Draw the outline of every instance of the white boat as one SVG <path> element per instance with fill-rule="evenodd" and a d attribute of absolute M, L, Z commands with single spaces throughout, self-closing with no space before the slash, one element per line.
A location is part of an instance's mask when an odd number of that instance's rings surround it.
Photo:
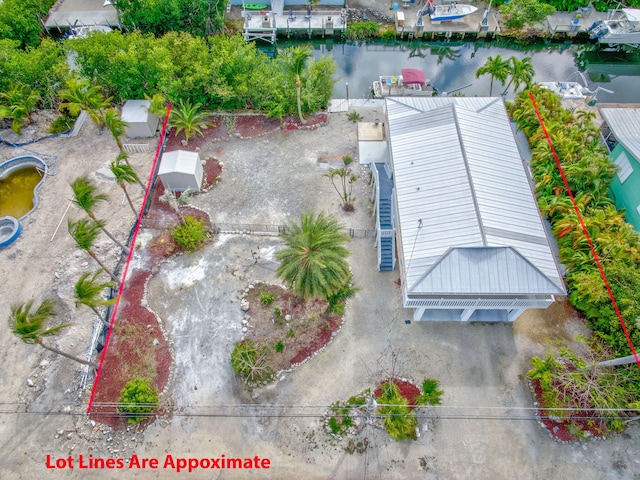
<path fill-rule="evenodd" d="M 567 100 L 574 99 L 585 99 L 589 91 L 583 87 L 580 83 L 576 82 L 539 82 L 541 87 L 552 91 L 559 95 L 563 99 Z"/>
<path fill-rule="evenodd" d="M 437 94 L 437 89 L 426 79 L 424 74 L 421 70 L 413 69 L 402 69 L 402 74 L 393 76 L 391 75 L 380 76 L 378 81 L 374 81 L 372 89 L 374 98 L 381 98 L 389 96 L 432 96 Z"/>
<path fill-rule="evenodd" d="M 538 82 L 541 87 L 552 91 L 560 96 L 562 100 L 586 100 L 587 104 L 591 106 L 595 106 L 597 102 L 597 96 L 598 92 L 603 91 L 612 94 L 615 92 L 599 86 L 592 90 L 588 88 L 588 82 L 582 73 L 578 71 L 569 78 L 576 77 L 581 78 L 585 85 L 575 81 L 555 82 Z"/>
<path fill-rule="evenodd" d="M 94 25 L 92 26 L 74 26 L 69 32 L 68 38 L 71 39 L 87 38 L 92 32 L 110 33 L 113 30 L 107 26 Z"/>
<path fill-rule="evenodd" d="M 473 5 L 463 4 L 459 4 L 454 1 L 446 5 L 438 5 L 434 4 L 433 0 L 428 0 L 424 7 L 423 7 L 418 14 L 419 19 L 425 14 L 429 15 L 431 22 L 436 22 L 457 20 L 475 12 L 479 9 Z"/>
<path fill-rule="evenodd" d="M 625 45 L 636 46 L 640 45 L 640 9 L 625 8 L 612 12 L 609 19 L 596 21 L 588 30 L 591 39 L 597 39 L 601 43 L 611 45 Z"/>

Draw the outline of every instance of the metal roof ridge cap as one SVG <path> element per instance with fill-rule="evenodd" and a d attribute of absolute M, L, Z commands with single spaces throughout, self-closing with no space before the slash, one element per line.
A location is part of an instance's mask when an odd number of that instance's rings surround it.
<path fill-rule="evenodd" d="M 457 104 L 453 103 L 452 106 L 452 110 L 454 117 L 454 124 L 458 135 L 460 148 L 462 155 L 467 175 L 468 182 L 472 197 L 477 220 L 483 245 L 488 246 L 481 215 L 471 173 L 462 134 L 460 130 L 460 126 L 458 121 Z"/>

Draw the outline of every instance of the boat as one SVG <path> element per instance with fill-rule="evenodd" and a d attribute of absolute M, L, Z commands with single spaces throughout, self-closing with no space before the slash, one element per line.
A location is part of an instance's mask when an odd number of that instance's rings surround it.
<path fill-rule="evenodd" d="M 374 98 L 383 98 L 389 96 L 432 96 L 437 94 L 437 90 L 425 77 L 424 73 L 419 69 L 401 69 L 401 75 L 390 76 L 390 75 L 380 76 L 378 81 L 374 81 L 372 89 Z"/>
<path fill-rule="evenodd" d="M 460 19 L 477 11 L 479 9 L 473 5 L 463 4 L 458 4 L 457 2 L 453 1 L 446 5 L 436 5 L 432 0 L 428 0 L 421 10 L 417 13 L 420 19 L 425 13 L 429 16 L 432 22 L 451 21 Z"/>
<path fill-rule="evenodd" d="M 111 27 L 106 26 L 96 25 L 90 26 L 74 26 L 69 32 L 68 39 L 76 39 L 87 38 L 91 33 L 95 32 L 108 33 L 112 31 Z"/>
<path fill-rule="evenodd" d="M 626 8 L 612 11 L 609 19 L 596 21 L 587 31 L 592 39 L 597 39 L 599 43 L 610 45 L 627 45 L 637 47 L 640 43 L 640 9 Z"/>
<path fill-rule="evenodd" d="M 564 100 L 584 99 L 587 98 L 587 91 L 579 82 L 539 82 L 539 85 L 543 88 L 550 90 L 557 94 Z"/>
<path fill-rule="evenodd" d="M 584 83 L 584 85 L 576 81 L 554 82 L 537 82 L 541 87 L 552 91 L 561 97 L 562 100 L 586 100 L 589 106 L 595 106 L 597 102 L 597 96 L 598 92 L 603 91 L 611 94 L 615 93 L 613 91 L 599 86 L 594 90 L 590 90 L 588 87 L 588 83 L 582 72 L 579 71 L 568 77 L 571 78 L 575 76 L 581 78 Z"/>

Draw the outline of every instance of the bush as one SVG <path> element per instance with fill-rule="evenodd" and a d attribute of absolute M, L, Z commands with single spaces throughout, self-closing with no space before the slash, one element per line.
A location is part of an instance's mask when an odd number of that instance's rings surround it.
<path fill-rule="evenodd" d="M 68 131 L 72 129 L 77 118 L 69 115 L 64 114 L 57 117 L 49 126 L 48 131 L 50 134 L 54 134 L 63 133 Z"/>
<path fill-rule="evenodd" d="M 361 22 L 352 22 L 348 24 L 345 34 L 349 40 L 361 40 L 370 38 L 374 38 L 379 36 L 379 31 L 380 27 L 378 23 L 374 22 L 366 21 Z"/>
<path fill-rule="evenodd" d="M 280 340 L 276 343 L 275 348 L 275 349 L 277 353 L 281 353 L 284 349 L 284 345 L 282 341 Z"/>
<path fill-rule="evenodd" d="M 143 380 L 137 377 L 135 380 L 127 382 L 121 393 L 119 410 L 125 413 L 130 424 L 135 424 L 150 417 L 153 412 L 158 408 L 159 396 L 155 387 L 150 384 L 149 380 Z"/>
<path fill-rule="evenodd" d="M 241 376 L 247 383 L 255 385 L 256 384 L 270 381 L 273 377 L 274 373 L 271 368 L 266 365 L 264 348 L 259 350 L 251 340 L 236 343 L 231 356 L 231 362 L 233 370 Z"/>
<path fill-rule="evenodd" d="M 207 237 L 206 228 L 204 224 L 204 220 L 200 220 L 193 216 L 187 216 L 182 223 L 175 227 L 172 232 L 172 236 L 178 245 L 185 250 L 191 252 L 201 247 L 204 243 Z"/>
<path fill-rule="evenodd" d="M 397 385 L 392 380 L 381 384 L 381 393 L 376 399 L 379 405 L 377 413 L 381 418 L 382 422 L 387 433 L 395 440 L 417 439 L 416 430 L 417 424 L 417 420 L 415 416 L 409 408 L 407 399 L 401 395 Z"/>
<path fill-rule="evenodd" d="M 355 110 L 347 113 L 347 117 L 351 122 L 355 123 L 363 119 L 363 116 L 356 111 Z"/>
<path fill-rule="evenodd" d="M 270 305 L 274 302 L 275 298 L 275 294 L 274 293 L 266 292 L 261 292 L 260 297 L 260 302 L 264 305 Z"/>
<path fill-rule="evenodd" d="M 420 405 L 441 405 L 441 397 L 444 392 L 438 388 L 439 386 L 439 382 L 438 380 L 426 378 L 423 382 L 422 387 L 422 394 L 416 399 L 416 403 Z"/>

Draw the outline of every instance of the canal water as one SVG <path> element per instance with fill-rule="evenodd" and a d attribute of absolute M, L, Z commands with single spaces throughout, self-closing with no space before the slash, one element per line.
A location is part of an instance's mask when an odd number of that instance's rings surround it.
<path fill-rule="evenodd" d="M 467 96 L 489 96 L 490 76 L 475 77 L 475 73 L 487 60 L 489 56 L 501 55 L 504 59 L 514 56 L 518 58 L 531 57 L 536 81 L 577 81 L 577 73 L 580 69 L 592 90 L 599 86 L 613 90 L 613 95 L 600 90 L 597 96 L 598 102 L 640 103 L 640 89 L 637 84 L 640 77 L 640 54 L 624 54 L 617 52 L 594 51 L 593 45 L 553 44 L 541 44 L 519 49 L 513 46 L 502 46 L 495 42 L 428 43 L 424 42 L 366 43 L 335 43 L 326 42 L 309 42 L 314 48 L 316 56 L 331 54 L 338 65 L 337 75 L 339 79 L 334 88 L 334 98 L 345 98 L 348 82 L 349 98 L 363 98 L 369 95 L 372 83 L 382 75 L 399 75 L 402 68 L 415 68 L 423 71 L 439 91 L 451 91 L 461 88 L 460 92 Z M 495 81 L 493 95 L 499 95 L 505 88 Z M 278 48 L 286 48 L 287 44 L 278 42 Z M 512 87 L 506 98 L 512 98 Z"/>

